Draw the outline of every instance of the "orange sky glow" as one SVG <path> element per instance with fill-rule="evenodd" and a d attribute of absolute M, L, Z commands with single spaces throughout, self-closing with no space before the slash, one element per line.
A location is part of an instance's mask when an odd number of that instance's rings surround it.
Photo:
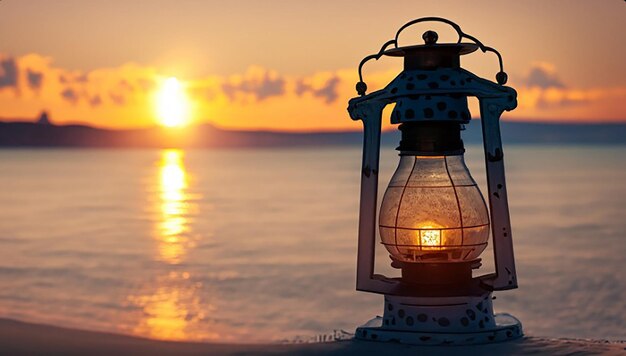
<path fill-rule="evenodd" d="M 7 120 L 32 120 L 43 110 L 48 110 L 54 123 L 80 123 L 109 128 L 147 127 L 163 123 L 163 87 L 175 80 L 180 100 L 173 105 L 185 103 L 185 123 L 212 123 L 225 128 L 306 131 L 359 129 L 359 125 L 349 119 L 346 112 L 347 100 L 355 95 L 356 68 L 361 57 L 376 51 L 385 40 L 392 37 L 398 27 L 412 18 L 435 15 L 447 17 L 459 23 L 464 30 L 501 51 L 510 80 L 508 84 L 518 91 L 519 107 L 504 117 L 509 120 L 588 122 L 626 122 L 626 47 L 615 42 L 618 34 L 626 31 L 626 14 L 623 1 L 595 3 L 579 1 L 526 2 L 504 6 L 499 2 L 487 0 L 469 3 L 449 1 L 426 1 L 420 5 L 403 1 L 387 6 L 382 15 L 379 1 L 352 2 L 350 6 L 323 1 L 316 5 L 303 3 L 277 6 L 243 1 L 236 5 L 213 2 L 180 2 L 176 8 L 169 8 L 171 2 L 130 2 L 114 1 L 98 4 L 67 0 L 58 2 L 0 1 L 0 118 Z M 399 73 L 401 65 L 397 60 L 384 59 L 367 67 L 365 74 L 370 90 L 381 88 Z M 464 57 L 462 66 L 492 81 L 498 64 L 488 55 L 477 53 Z M 434 25 L 444 41 L 451 37 L 449 28 Z M 415 29 L 414 39 L 428 27 Z M 474 103 L 470 108 L 475 117 L 479 113 Z M 275 13 L 281 7 L 289 16 Z"/>

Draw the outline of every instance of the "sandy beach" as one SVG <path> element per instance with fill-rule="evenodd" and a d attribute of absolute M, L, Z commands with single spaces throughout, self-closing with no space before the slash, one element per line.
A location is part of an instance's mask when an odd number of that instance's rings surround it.
<path fill-rule="evenodd" d="M 544 355 L 591 354 L 621 355 L 626 354 L 626 343 L 588 340 L 548 339 L 529 337 L 513 342 L 466 347 L 423 347 L 356 341 L 346 341 L 322 343 L 294 344 L 232 344 L 177 342 L 154 340 L 116 334 L 69 329 L 53 326 L 27 323 L 8 319 L 0 319 L 0 355 L 44 354 L 49 355 L 137 355 L 141 354 L 160 355 L 197 355 L 201 354 L 220 355 L 405 355 L 427 354 L 432 355 L 492 355 L 496 354 L 517 355 L 535 354 L 539 353 Z"/>

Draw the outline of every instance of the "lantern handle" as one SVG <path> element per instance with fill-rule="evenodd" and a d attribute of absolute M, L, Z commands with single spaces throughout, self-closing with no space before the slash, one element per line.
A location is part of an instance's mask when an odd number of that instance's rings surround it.
<path fill-rule="evenodd" d="M 378 60 L 384 53 L 387 47 L 393 44 L 397 47 L 396 40 L 389 40 L 383 45 L 378 53 L 366 56 L 360 63 L 358 69 L 359 81 L 356 86 L 357 93 L 361 96 L 365 95 L 366 89 L 367 91 L 367 86 L 362 77 L 362 68 L 366 62 L 372 59 Z"/>
<path fill-rule="evenodd" d="M 395 36 L 395 47 L 398 48 L 397 44 L 400 33 L 405 29 L 417 23 L 430 21 L 437 22 L 442 22 L 447 24 L 454 28 L 457 33 L 459 37 L 458 38 L 457 43 L 460 43 L 462 39 L 464 34 L 459 25 L 449 20 L 443 18 L 437 17 L 422 17 L 424 18 L 419 18 L 408 22 L 401 27 L 397 32 Z"/>

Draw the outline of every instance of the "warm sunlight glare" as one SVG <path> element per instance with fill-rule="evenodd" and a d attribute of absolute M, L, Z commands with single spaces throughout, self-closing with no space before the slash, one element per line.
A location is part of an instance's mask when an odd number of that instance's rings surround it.
<path fill-rule="evenodd" d="M 180 82 L 174 77 L 170 77 L 164 81 L 157 95 L 156 101 L 158 116 L 161 124 L 167 127 L 178 127 L 183 126 L 188 122 L 189 110 L 189 105 L 187 96 Z"/>

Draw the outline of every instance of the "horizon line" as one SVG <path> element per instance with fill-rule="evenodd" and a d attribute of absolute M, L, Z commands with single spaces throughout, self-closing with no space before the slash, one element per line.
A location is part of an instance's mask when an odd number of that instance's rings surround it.
<path fill-rule="evenodd" d="M 202 126 L 209 126 L 223 131 L 240 132 L 254 132 L 302 134 L 310 134 L 357 133 L 362 132 L 362 128 L 352 129 L 327 129 L 321 128 L 313 130 L 299 130 L 270 128 L 258 127 L 246 128 L 226 127 L 209 121 L 192 123 L 179 127 L 166 127 L 156 124 L 149 126 L 144 126 L 121 128 L 117 128 L 94 125 L 79 121 L 59 123 L 51 122 L 47 124 L 39 124 L 36 119 L 28 118 L 12 118 L 0 117 L 0 124 L 22 124 L 47 125 L 57 127 L 75 127 L 77 126 L 106 131 L 125 131 L 152 130 L 156 129 L 166 131 L 179 132 Z M 622 121 L 569 121 L 573 119 L 554 120 L 540 119 L 505 119 L 500 121 L 505 124 L 522 124 L 545 125 L 568 126 L 591 126 L 595 125 L 612 126 L 619 126 L 626 125 L 626 118 Z M 388 128 L 383 128 L 381 132 L 391 132 L 396 130 Z M 480 121 L 480 118 L 471 118 L 472 121 Z"/>

